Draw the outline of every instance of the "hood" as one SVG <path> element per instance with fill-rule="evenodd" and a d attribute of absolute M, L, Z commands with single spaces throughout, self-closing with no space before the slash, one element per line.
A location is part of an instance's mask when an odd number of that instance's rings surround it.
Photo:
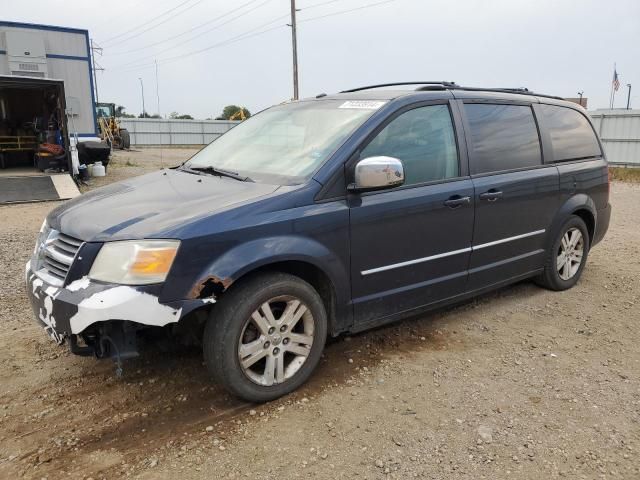
<path fill-rule="evenodd" d="M 199 175 L 176 170 L 163 170 L 100 188 L 71 200 L 53 210 L 48 217 L 48 223 L 54 228 L 83 241 L 97 241 L 161 237 L 168 238 L 177 228 L 274 192 L 279 186 L 237 181 L 231 178 L 208 175 Z"/>

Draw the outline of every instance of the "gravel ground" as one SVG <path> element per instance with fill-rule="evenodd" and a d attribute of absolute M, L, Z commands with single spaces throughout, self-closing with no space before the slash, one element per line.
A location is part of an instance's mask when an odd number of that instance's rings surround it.
<path fill-rule="evenodd" d="M 151 344 L 141 357 L 125 364 L 124 378 L 116 379 L 112 362 L 72 356 L 64 348 L 56 347 L 36 324 L 24 293 L 23 270 L 43 218 L 56 202 L 0 207 L 0 323 L 3 327 L 0 338 L 0 478 L 111 478 L 172 479 L 250 478 L 257 479 L 324 478 L 375 479 L 640 478 L 640 337 L 637 326 L 640 315 L 640 227 L 640 185 L 612 183 L 613 219 L 607 238 L 592 251 L 581 281 L 571 290 L 560 294 L 543 290 L 526 281 L 461 305 L 370 332 L 330 342 L 318 372 L 299 392 L 261 407 L 230 398 L 208 379 L 198 350 L 167 351 Z M 94 180 L 88 188 L 160 168 L 160 150 L 116 153 L 106 178 Z M 162 163 L 169 167 L 194 152 L 188 150 L 164 150 Z"/>

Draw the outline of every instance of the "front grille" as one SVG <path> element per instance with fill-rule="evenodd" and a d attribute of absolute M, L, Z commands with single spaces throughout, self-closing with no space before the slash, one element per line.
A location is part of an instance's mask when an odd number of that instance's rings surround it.
<path fill-rule="evenodd" d="M 63 284 L 70 268 L 82 243 L 83 242 L 53 229 L 52 228 L 44 241 L 37 250 L 36 255 L 36 263 L 35 268 L 37 274 L 49 283 L 58 286 Z"/>

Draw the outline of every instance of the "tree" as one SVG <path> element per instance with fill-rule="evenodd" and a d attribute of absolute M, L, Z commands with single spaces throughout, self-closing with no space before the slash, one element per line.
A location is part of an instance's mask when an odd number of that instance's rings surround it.
<path fill-rule="evenodd" d="M 161 115 L 157 114 L 158 113 L 151 115 L 150 114 L 146 112 L 142 112 L 144 113 L 139 114 L 138 118 L 153 118 L 158 119 L 162 118 Z"/>
<path fill-rule="evenodd" d="M 182 114 L 182 115 L 177 112 L 174 111 L 169 114 L 169 118 L 174 119 L 187 119 L 192 120 L 195 118 L 188 114 Z"/>
<path fill-rule="evenodd" d="M 115 111 L 115 115 L 116 117 L 125 118 L 135 118 L 135 115 L 131 114 L 125 112 L 126 108 L 121 105 L 117 105 Z"/>
<path fill-rule="evenodd" d="M 224 108 L 221 116 L 217 117 L 216 120 L 229 120 L 233 118 L 240 120 L 240 110 L 243 113 L 245 118 L 250 118 L 251 114 L 248 109 L 244 107 L 240 107 L 236 105 L 229 105 Z"/>

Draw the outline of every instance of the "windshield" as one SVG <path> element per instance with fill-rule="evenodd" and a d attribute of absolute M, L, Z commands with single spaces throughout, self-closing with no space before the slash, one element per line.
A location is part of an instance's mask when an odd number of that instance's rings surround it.
<path fill-rule="evenodd" d="M 236 173 L 253 181 L 283 185 L 303 183 L 315 172 L 356 128 L 364 122 L 384 102 L 352 102 L 341 100 L 324 100 L 292 103 L 273 107 L 258 114 L 241 123 L 200 151 L 183 165 L 187 168 L 213 167 Z"/>

